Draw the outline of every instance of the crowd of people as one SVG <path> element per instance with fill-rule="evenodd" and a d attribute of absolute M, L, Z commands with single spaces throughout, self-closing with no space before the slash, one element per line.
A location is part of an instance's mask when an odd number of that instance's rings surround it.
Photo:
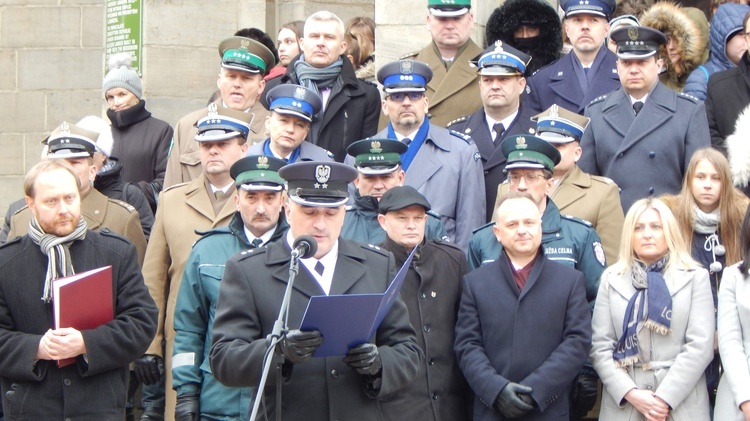
<path fill-rule="evenodd" d="M 206 105 L 170 125 L 147 111 L 143 87 L 127 53 L 112 56 L 102 86 L 107 119 L 89 116 L 75 123 L 63 121 L 47 138 L 40 162 L 26 174 L 23 197 L 8 207 L 0 242 L 0 388 L 5 420 L 41 419 L 179 421 L 255 419 L 358 420 L 750 420 L 750 211 L 750 148 L 745 137 L 750 128 L 750 5 L 724 3 L 709 12 L 665 2 L 596 0 L 562 2 L 558 11 L 543 0 L 507 0 L 489 16 L 484 48 L 470 39 L 475 23 L 470 0 L 427 0 L 428 46 L 375 67 L 375 21 L 364 16 L 344 22 L 327 10 L 280 26 L 276 40 L 259 28 L 238 29 L 219 44 L 217 90 Z M 383 294 L 396 279 L 403 284 L 366 336 L 352 340 L 339 350 L 327 346 L 335 337 L 303 322 L 310 297 Z M 93 328 L 58 325 L 57 279 L 111 265 L 113 317 Z M 363 321 L 365 308 L 340 306 L 328 309 L 344 327 Z"/>

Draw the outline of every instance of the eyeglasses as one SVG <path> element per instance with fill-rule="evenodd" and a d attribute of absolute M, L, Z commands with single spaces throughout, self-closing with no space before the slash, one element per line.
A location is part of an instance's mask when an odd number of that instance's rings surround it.
<path fill-rule="evenodd" d="M 407 95 L 410 101 L 415 101 L 419 100 L 424 96 L 424 92 L 400 92 L 398 93 L 392 93 L 388 95 L 389 99 L 396 102 L 402 102 Z"/>
<path fill-rule="evenodd" d="M 538 180 L 546 178 L 543 174 L 533 173 L 526 173 L 522 174 L 509 174 L 507 178 L 511 184 L 515 185 L 519 183 L 522 178 L 525 180 L 526 184 L 535 184 Z"/>

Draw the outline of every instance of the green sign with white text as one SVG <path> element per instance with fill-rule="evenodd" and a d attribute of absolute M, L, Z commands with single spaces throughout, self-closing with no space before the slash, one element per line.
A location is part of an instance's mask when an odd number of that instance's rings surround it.
<path fill-rule="evenodd" d="M 105 48 L 107 60 L 111 55 L 123 52 L 130 52 L 135 59 L 132 64 L 133 68 L 141 75 L 142 31 L 142 0 L 106 0 L 105 7 L 105 20 L 106 39 Z"/>

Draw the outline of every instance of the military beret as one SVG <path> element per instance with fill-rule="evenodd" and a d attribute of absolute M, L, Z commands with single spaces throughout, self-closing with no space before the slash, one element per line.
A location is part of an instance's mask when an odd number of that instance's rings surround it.
<path fill-rule="evenodd" d="M 81 128 L 75 125 L 71 125 L 67 122 L 64 122 L 52 132 L 47 141 L 48 149 L 47 158 L 70 158 L 93 157 L 96 147 L 95 140 L 99 137 L 98 133 Z"/>
<path fill-rule="evenodd" d="M 601 16 L 607 18 L 612 14 L 616 6 L 616 0 L 569 0 L 562 4 L 562 7 L 565 13 L 565 17 L 567 17 L 579 14 L 587 14 Z"/>
<path fill-rule="evenodd" d="M 407 92 L 425 92 L 427 83 L 432 79 L 433 73 L 428 65 L 419 61 L 411 60 L 399 60 L 385 64 L 377 73 L 378 82 L 383 85 L 383 89 L 386 93 Z"/>
<path fill-rule="evenodd" d="M 390 189 L 383 194 L 379 202 L 378 207 L 379 213 L 384 214 L 390 211 L 394 211 L 417 205 L 423 207 L 425 211 L 429 211 L 431 208 L 429 201 L 420 193 L 414 188 L 410 186 L 397 186 Z"/>
<path fill-rule="evenodd" d="M 348 200 L 348 183 L 352 182 L 357 176 L 357 171 L 352 167 L 345 164 L 334 162 L 303 161 L 285 166 L 279 170 L 279 174 L 286 182 L 289 199 L 296 203 L 306 206 L 319 207 L 336 207 L 344 205 Z"/>
<path fill-rule="evenodd" d="M 347 149 L 347 153 L 355 158 L 354 165 L 360 173 L 369 175 L 390 173 L 396 170 L 401 163 L 401 155 L 407 151 L 408 146 L 402 142 L 396 140 L 384 138 L 370 138 L 351 143 Z"/>
<path fill-rule="evenodd" d="M 208 105 L 208 115 L 200 119 L 196 124 L 198 132 L 194 139 L 199 142 L 208 141 L 214 142 L 240 137 L 247 138 L 250 131 L 250 126 L 254 118 L 254 114 L 219 106 L 215 102 Z"/>
<path fill-rule="evenodd" d="M 650 57 L 654 55 L 659 51 L 660 45 L 666 44 L 667 40 L 666 36 L 661 32 L 653 28 L 642 26 L 631 26 L 629 27 L 621 27 L 611 33 L 610 38 L 617 43 L 617 49 L 616 53 L 618 58 L 626 60 L 629 59 L 641 59 Z"/>
<path fill-rule="evenodd" d="M 537 136 L 551 143 L 568 143 L 574 141 L 580 141 L 584 131 L 590 120 L 588 117 L 582 116 L 557 105 L 556 103 L 543 112 L 532 117 L 531 120 L 537 123 L 536 130 Z"/>
<path fill-rule="evenodd" d="M 546 169 L 552 172 L 556 165 L 560 162 L 561 157 L 559 152 L 556 148 L 546 141 L 538 137 L 529 135 L 513 135 L 503 140 L 500 146 L 503 154 L 507 160 L 506 171 L 511 169 L 520 168 L 525 168 Z"/>
<path fill-rule="evenodd" d="M 470 60 L 470 64 L 478 68 L 478 73 L 482 75 L 500 76 L 505 75 L 522 75 L 532 58 L 528 55 L 516 49 L 508 44 L 498 40 L 474 58 Z"/>
<path fill-rule="evenodd" d="M 282 114 L 293 115 L 308 121 L 312 123 L 313 117 L 322 109 L 322 101 L 319 95 L 312 90 L 300 85 L 288 84 L 282 84 L 273 88 L 267 93 L 266 98 L 269 105 L 269 110 Z"/>
<path fill-rule="evenodd" d="M 218 49 L 221 60 L 221 67 L 236 70 L 252 73 L 260 73 L 265 75 L 269 70 L 275 66 L 276 62 L 273 54 L 269 49 L 259 42 L 249 38 L 237 36 L 233 36 L 222 41 L 219 45 Z"/>
<path fill-rule="evenodd" d="M 230 169 L 230 175 L 235 181 L 236 187 L 248 191 L 263 190 L 282 191 L 284 184 L 284 180 L 279 176 L 278 172 L 287 162 L 277 158 L 261 155 L 250 155 L 240 159 L 233 164 Z"/>
<path fill-rule="evenodd" d="M 471 0 L 428 0 L 428 8 L 431 15 L 441 17 L 451 17 L 460 16 L 468 13 L 471 7 Z"/>

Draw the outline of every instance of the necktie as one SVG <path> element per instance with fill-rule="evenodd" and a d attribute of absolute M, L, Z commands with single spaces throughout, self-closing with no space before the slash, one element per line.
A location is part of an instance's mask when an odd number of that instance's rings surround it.
<path fill-rule="evenodd" d="M 323 264 L 319 261 L 318 261 L 315 266 L 314 268 L 317 273 L 321 276 L 322 276 L 324 272 L 324 268 Z"/>
<path fill-rule="evenodd" d="M 493 126 L 493 130 L 494 130 L 496 134 L 493 140 L 494 143 L 497 144 L 499 140 L 500 140 L 505 129 L 503 124 L 501 123 L 495 123 Z"/>
<path fill-rule="evenodd" d="M 412 140 L 408 138 L 404 138 L 402 141 L 404 144 L 408 146 L 412 141 Z"/>
<path fill-rule="evenodd" d="M 214 195 L 216 199 L 220 199 L 223 195 L 223 191 L 219 190 L 218 190 L 214 192 Z"/>
<path fill-rule="evenodd" d="M 633 109 L 636 116 L 640 112 L 644 105 L 644 103 L 640 101 L 635 101 L 637 102 L 633 103 Z"/>
<path fill-rule="evenodd" d="M 590 68 L 586 67 L 583 68 L 585 75 L 588 75 Z"/>
<path fill-rule="evenodd" d="M 251 244 L 253 248 L 257 248 L 261 246 L 263 242 L 262 239 L 258 238 L 255 238 L 251 243 Z"/>

